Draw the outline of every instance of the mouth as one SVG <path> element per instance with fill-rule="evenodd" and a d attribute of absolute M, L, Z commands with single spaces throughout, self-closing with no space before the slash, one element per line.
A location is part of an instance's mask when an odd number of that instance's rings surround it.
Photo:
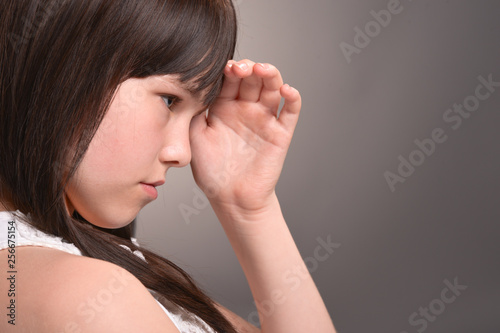
<path fill-rule="evenodd" d="M 161 180 L 151 183 L 143 183 L 145 182 L 141 183 L 147 185 L 151 186 L 156 187 L 163 185 L 165 182 L 165 180 Z"/>
<path fill-rule="evenodd" d="M 158 197 L 158 192 L 156 188 L 158 186 L 160 186 L 164 184 L 166 182 L 162 180 L 163 181 L 159 181 L 151 183 L 140 183 L 142 187 L 148 195 L 149 196 L 154 200 Z"/>

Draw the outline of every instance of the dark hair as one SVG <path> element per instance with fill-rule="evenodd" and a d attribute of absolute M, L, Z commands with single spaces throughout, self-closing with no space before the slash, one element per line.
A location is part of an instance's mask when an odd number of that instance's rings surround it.
<path fill-rule="evenodd" d="M 189 83 L 192 93 L 202 95 L 207 106 L 213 102 L 222 87 L 224 65 L 233 57 L 236 39 L 236 16 L 231 0 L 84 0 L 1 0 L 0 8 L 0 197 L 8 206 L 30 214 L 29 222 L 39 230 L 58 236 L 78 247 L 85 256 L 108 261 L 123 267 L 133 274 L 148 288 L 198 316 L 218 332 L 235 332 L 233 326 L 216 308 L 213 301 L 201 291 L 187 274 L 173 263 L 145 249 L 136 247 L 131 241 L 133 224 L 115 231 L 98 228 L 77 215 L 69 217 L 64 200 L 64 188 L 80 163 L 104 115 L 119 84 L 130 78 L 141 78 L 153 75 L 177 74 L 182 82 Z M 145 256 L 147 263 L 120 246 L 125 244 L 133 251 L 139 249 Z"/>

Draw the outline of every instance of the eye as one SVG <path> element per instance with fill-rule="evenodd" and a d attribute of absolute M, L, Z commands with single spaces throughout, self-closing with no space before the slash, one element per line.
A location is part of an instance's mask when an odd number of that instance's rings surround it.
<path fill-rule="evenodd" d="M 161 96 L 161 97 L 165 103 L 168 108 L 170 109 L 177 103 L 178 99 L 177 97 L 173 96 Z"/>

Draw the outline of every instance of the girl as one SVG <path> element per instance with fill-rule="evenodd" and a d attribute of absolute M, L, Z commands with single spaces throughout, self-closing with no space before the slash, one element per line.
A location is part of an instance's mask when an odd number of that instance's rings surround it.
<path fill-rule="evenodd" d="M 0 303 L 7 314 L 0 323 L 0 332 L 335 332 L 328 313 L 310 276 L 301 274 L 300 286 L 286 284 L 282 276 L 289 270 L 307 271 L 283 218 L 275 189 L 298 117 L 301 103 L 298 91 L 284 84 L 277 69 L 270 64 L 256 64 L 248 60 L 232 61 L 236 37 L 235 11 L 230 0 L 9 0 L 0 3 L 0 211 L 0 259 L 2 270 Z M 168 168 L 185 166 L 190 163 L 197 184 L 206 194 L 244 270 L 257 305 L 261 322 L 260 330 L 213 301 L 201 291 L 184 271 L 171 262 L 139 246 L 132 237 L 135 219 L 140 209 L 157 197 L 156 187 L 163 184 Z M 222 177 L 229 179 L 224 188 L 214 191 L 213 183 Z M 286 101 L 278 117 L 277 112 L 282 96 Z M 271 301 L 273 311 L 266 310 Z"/>

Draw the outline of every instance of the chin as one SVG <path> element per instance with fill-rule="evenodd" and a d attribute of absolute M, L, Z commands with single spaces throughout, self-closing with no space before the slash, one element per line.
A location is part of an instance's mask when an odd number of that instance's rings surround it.
<path fill-rule="evenodd" d="M 138 212 L 121 210 L 116 212 L 111 211 L 103 212 L 92 212 L 86 211 L 78 212 L 84 219 L 93 225 L 103 228 L 108 229 L 118 229 L 126 226 L 133 222 L 137 216 Z"/>

